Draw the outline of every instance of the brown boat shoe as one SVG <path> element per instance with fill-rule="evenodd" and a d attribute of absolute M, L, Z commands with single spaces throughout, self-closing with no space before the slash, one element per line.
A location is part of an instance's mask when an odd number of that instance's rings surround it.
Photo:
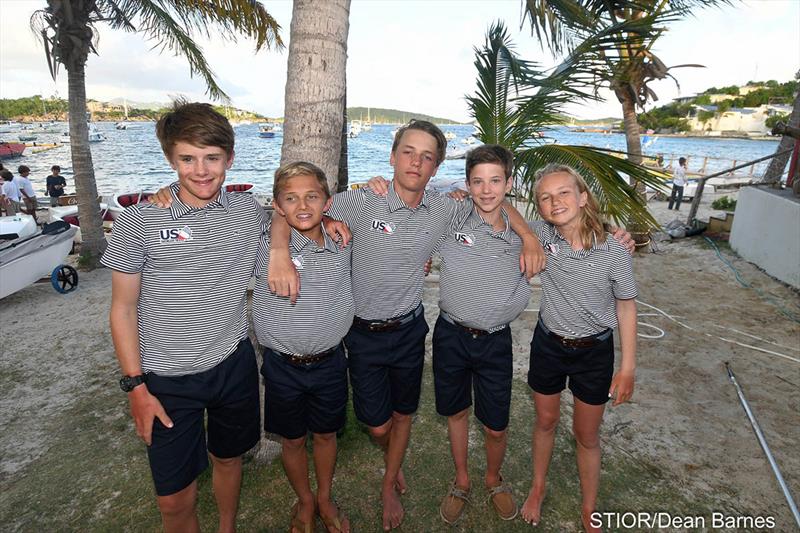
<path fill-rule="evenodd" d="M 499 485 L 491 488 L 487 487 L 489 498 L 498 516 L 503 520 L 512 520 L 518 515 L 518 507 L 514 499 L 512 490 L 510 485 L 501 479 Z"/>
<path fill-rule="evenodd" d="M 442 501 L 439 509 L 441 517 L 447 524 L 453 525 L 462 515 L 467 503 L 469 503 L 469 498 L 470 488 L 464 489 L 457 487 L 454 481 L 450 488 L 448 493 Z"/>

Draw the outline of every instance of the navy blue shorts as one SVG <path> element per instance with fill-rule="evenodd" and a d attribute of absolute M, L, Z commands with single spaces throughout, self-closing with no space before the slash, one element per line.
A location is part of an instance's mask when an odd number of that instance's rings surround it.
<path fill-rule="evenodd" d="M 263 364 L 260 371 L 264 378 L 265 396 L 264 403 L 264 428 L 268 432 L 277 434 L 287 439 L 295 439 L 305 436 L 308 431 L 319 434 L 334 433 L 344 426 L 346 418 L 346 407 L 348 398 L 347 381 L 347 361 L 341 343 L 330 357 L 315 363 L 298 365 L 290 362 L 283 356 L 269 348 L 263 347 Z"/>
<path fill-rule="evenodd" d="M 153 423 L 152 443 L 147 450 L 156 491 L 160 497 L 173 494 L 189 486 L 208 465 L 208 452 L 219 458 L 238 457 L 255 445 L 260 440 L 258 373 L 254 350 L 249 339 L 242 339 L 233 353 L 215 367 L 199 373 L 180 376 L 162 376 L 152 373 L 148 374 L 147 385 L 149 392 L 156 396 L 173 422 L 173 428 L 167 428 L 157 419 Z M 207 431 L 204 422 L 204 414 L 208 412 Z"/>
<path fill-rule="evenodd" d="M 474 336 L 459 326 L 450 323 L 439 316 L 433 333 L 433 365 L 436 405 L 437 412 L 445 417 L 455 415 L 472 405 L 472 387 L 475 395 L 475 417 L 488 428 L 497 431 L 503 431 L 508 427 L 511 396 L 513 355 L 511 331 L 509 327 L 484 336 Z"/>
<path fill-rule="evenodd" d="M 353 394 L 354 411 L 359 421 L 371 427 L 378 427 L 389 420 L 393 412 L 409 415 L 416 412 L 419 402 L 425 351 L 425 339 L 429 330 L 423 312 L 410 322 L 393 331 L 371 332 L 353 325 L 344 339 L 348 353 L 348 365 Z"/>
<path fill-rule="evenodd" d="M 550 336 L 537 324 L 531 343 L 530 363 L 528 377 L 528 383 L 533 391 L 547 395 L 559 393 L 564 389 L 568 379 L 570 389 L 575 397 L 587 404 L 601 405 L 607 402 L 613 373 L 614 355 L 613 334 L 591 347 L 570 348 L 564 346 L 556 339 Z"/>

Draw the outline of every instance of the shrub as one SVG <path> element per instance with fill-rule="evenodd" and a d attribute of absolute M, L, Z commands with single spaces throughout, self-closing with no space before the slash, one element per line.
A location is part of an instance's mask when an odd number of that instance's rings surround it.
<path fill-rule="evenodd" d="M 711 205 L 712 208 L 718 210 L 734 211 L 738 200 L 731 199 L 727 196 L 723 196 L 714 200 Z"/>

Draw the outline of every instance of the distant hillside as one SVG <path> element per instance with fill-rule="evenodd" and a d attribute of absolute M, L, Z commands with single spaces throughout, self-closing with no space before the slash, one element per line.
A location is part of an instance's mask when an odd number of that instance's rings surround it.
<path fill-rule="evenodd" d="M 426 120 L 438 124 L 463 124 L 462 122 L 440 117 L 436 117 L 419 113 L 392 109 L 359 107 L 352 107 L 347 109 L 347 115 L 350 120 L 366 120 L 369 113 L 369 117 L 373 123 L 396 124 L 403 124 L 412 119 Z"/>

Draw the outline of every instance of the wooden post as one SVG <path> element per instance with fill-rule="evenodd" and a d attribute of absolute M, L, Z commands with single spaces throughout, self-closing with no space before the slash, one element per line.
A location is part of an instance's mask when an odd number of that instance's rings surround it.
<path fill-rule="evenodd" d="M 733 163 L 732 167 L 729 173 L 727 174 L 730 176 L 734 175 L 733 174 L 734 167 L 738 166 L 737 165 L 737 160 L 734 160 Z"/>
<path fill-rule="evenodd" d="M 699 174 L 704 175 L 706 171 L 707 167 L 708 160 L 708 156 L 705 156 L 703 162 L 702 168 L 700 169 Z"/>

